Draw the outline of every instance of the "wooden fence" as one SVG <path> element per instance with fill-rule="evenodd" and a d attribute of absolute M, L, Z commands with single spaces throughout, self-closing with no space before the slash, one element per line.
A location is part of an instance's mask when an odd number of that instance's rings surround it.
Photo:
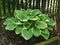
<path fill-rule="evenodd" d="M 22 9 L 20 8 L 29 9 L 27 8 L 34 9 L 40 9 L 43 13 L 56 14 L 60 9 L 59 10 L 60 6 L 60 0 L 0 0 L 0 17 L 7 16 L 12 16 L 14 12 L 15 9 Z"/>

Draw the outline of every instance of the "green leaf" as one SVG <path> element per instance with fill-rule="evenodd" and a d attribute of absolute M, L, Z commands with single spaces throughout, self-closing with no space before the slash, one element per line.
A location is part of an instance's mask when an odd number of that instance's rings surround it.
<path fill-rule="evenodd" d="M 45 30 L 41 30 L 41 36 L 45 38 L 47 40 L 49 38 L 49 34 L 50 35 L 48 30 L 46 28 Z"/>
<path fill-rule="evenodd" d="M 33 29 L 32 32 L 34 35 L 35 36 L 37 37 L 41 35 L 41 30 L 37 29 Z"/>
<path fill-rule="evenodd" d="M 18 19 L 17 16 L 18 14 L 19 16 L 20 10 L 15 10 L 14 15 L 14 17 Z"/>
<path fill-rule="evenodd" d="M 52 19 L 49 19 L 49 22 L 47 24 L 51 26 L 53 26 L 57 23 Z"/>
<path fill-rule="evenodd" d="M 22 36 L 25 40 L 29 40 L 33 35 L 31 30 L 23 30 L 22 32 Z"/>
<path fill-rule="evenodd" d="M 13 23 L 9 23 L 11 24 L 7 24 L 5 28 L 7 30 L 14 30 L 16 27 L 17 26 Z"/>
<path fill-rule="evenodd" d="M 39 29 L 43 29 L 47 28 L 47 24 L 44 22 L 40 21 L 36 23 L 35 26 Z"/>
<path fill-rule="evenodd" d="M 15 21 L 14 17 L 10 17 L 12 18 L 7 18 L 3 24 L 6 25 L 10 23 L 15 23 Z"/>
<path fill-rule="evenodd" d="M 27 17 L 26 12 L 25 10 L 20 10 L 18 14 L 17 13 L 15 17 L 21 21 L 27 21 Z"/>
<path fill-rule="evenodd" d="M 40 14 L 39 16 L 40 20 L 46 22 L 46 21 L 49 17 L 48 16 L 44 14 Z"/>
<path fill-rule="evenodd" d="M 32 10 L 31 14 L 33 17 L 41 13 L 40 10 L 34 9 L 36 10 Z"/>
<path fill-rule="evenodd" d="M 49 30 L 53 30 L 53 27 L 49 26 L 46 28 Z"/>
<path fill-rule="evenodd" d="M 22 26 L 17 26 L 15 30 L 16 35 L 17 34 L 20 34 L 22 31 L 24 27 Z"/>
<path fill-rule="evenodd" d="M 49 34 L 49 31 L 46 29 L 44 29 L 40 31 L 44 34 Z"/>
<path fill-rule="evenodd" d="M 41 36 L 45 39 L 47 40 L 49 38 L 49 34 L 43 34 L 42 32 Z"/>

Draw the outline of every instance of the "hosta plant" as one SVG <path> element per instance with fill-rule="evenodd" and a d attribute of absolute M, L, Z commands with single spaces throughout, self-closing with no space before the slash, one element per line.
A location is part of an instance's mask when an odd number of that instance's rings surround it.
<path fill-rule="evenodd" d="M 33 9 L 28 9 L 26 10 L 22 9 L 20 10 L 15 10 L 14 15 L 13 17 L 8 17 L 3 24 L 6 25 L 5 28 L 6 30 L 10 30 L 10 31 L 14 30 L 16 34 L 22 36 L 25 40 L 29 40 L 33 35 L 36 37 L 41 36 L 45 39 L 48 39 L 50 34 L 49 31 L 49 30 L 53 30 L 53 26 L 57 23 L 47 15 L 42 13 L 40 10 L 36 9 L 32 10 Z"/>

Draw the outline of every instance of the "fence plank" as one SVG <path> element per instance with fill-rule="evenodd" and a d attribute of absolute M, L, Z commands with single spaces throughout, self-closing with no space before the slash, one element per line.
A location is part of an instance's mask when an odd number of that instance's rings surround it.
<path fill-rule="evenodd" d="M 1 15 L 1 1 L 0 3 L 0 17 Z"/>
<path fill-rule="evenodd" d="M 1 11 L 1 7 L 0 10 L 0 19 L 2 16 Z"/>
<path fill-rule="evenodd" d="M 28 5 L 27 2 L 29 0 L 25 0 L 25 8 L 26 10 L 28 6 L 26 5 Z"/>
<path fill-rule="evenodd" d="M 45 13 L 48 13 L 48 1 L 50 0 L 46 0 L 46 2 Z"/>
<path fill-rule="evenodd" d="M 23 8 L 23 0 L 21 0 L 21 8 Z"/>
<path fill-rule="evenodd" d="M 50 12 L 51 10 L 51 4 L 52 0 L 49 0 L 49 13 L 52 13 Z"/>
<path fill-rule="evenodd" d="M 33 0 L 29 0 L 29 8 L 31 8 L 31 1 Z"/>
<path fill-rule="evenodd" d="M 46 1 L 47 0 L 43 0 L 42 5 L 42 11 L 45 13 Z"/>
<path fill-rule="evenodd" d="M 34 6 L 33 1 L 33 0 L 31 0 L 31 9 L 33 9 L 33 4 Z"/>
<path fill-rule="evenodd" d="M 12 0 L 12 15 L 14 15 L 14 11 L 16 6 L 16 0 Z"/>
<path fill-rule="evenodd" d="M 59 5 L 58 8 L 59 12 L 60 10 L 60 0 L 58 2 Z"/>
<path fill-rule="evenodd" d="M 6 10 L 4 9 L 6 9 L 5 4 L 5 0 L 2 0 L 3 6 L 3 10 L 4 14 L 6 14 Z"/>
<path fill-rule="evenodd" d="M 40 10 L 42 7 L 42 0 L 40 0 Z"/>
<path fill-rule="evenodd" d="M 19 2 L 19 0 L 15 0 L 17 1 L 17 9 L 20 9 Z"/>
<path fill-rule="evenodd" d="M 10 15 L 11 13 L 10 2 L 10 0 L 8 0 L 8 11 Z"/>
<path fill-rule="evenodd" d="M 40 0 L 36 0 L 36 9 L 40 9 Z"/>
<path fill-rule="evenodd" d="M 32 7 L 33 7 L 34 10 L 34 4 L 36 3 L 35 0 L 33 0 L 32 4 L 33 3 Z"/>

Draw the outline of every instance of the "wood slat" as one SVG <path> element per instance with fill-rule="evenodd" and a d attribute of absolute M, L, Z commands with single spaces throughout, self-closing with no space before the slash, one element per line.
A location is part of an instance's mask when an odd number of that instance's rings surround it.
<path fill-rule="evenodd" d="M 33 0 L 31 0 L 31 7 L 33 10 L 34 6 L 33 8 L 34 3 L 33 5 Z"/>
<path fill-rule="evenodd" d="M 48 13 L 48 1 L 50 0 L 46 0 L 45 12 L 46 13 Z"/>
<path fill-rule="evenodd" d="M 19 0 L 15 0 L 17 1 L 17 9 L 20 9 Z"/>
<path fill-rule="evenodd" d="M 8 0 L 8 12 L 11 13 L 10 2 L 10 0 Z"/>
<path fill-rule="evenodd" d="M 29 0 L 29 7 L 31 10 L 31 1 L 33 0 Z"/>
<path fill-rule="evenodd" d="M 27 1 L 29 0 L 25 0 L 25 9 L 29 8 L 28 7 L 27 4 L 28 6 Z"/>
<path fill-rule="evenodd" d="M 32 1 L 32 6 L 33 8 L 31 9 L 34 9 L 34 6 L 35 0 Z"/>
<path fill-rule="evenodd" d="M 40 9 L 40 0 L 36 0 L 36 9 Z"/>
<path fill-rule="evenodd" d="M 23 8 L 23 0 L 21 0 L 21 8 Z"/>
<path fill-rule="evenodd" d="M 5 0 L 2 0 L 3 10 L 4 14 L 6 14 L 6 10 L 4 9 L 6 9 L 5 4 Z"/>
<path fill-rule="evenodd" d="M 51 6 L 52 0 L 49 0 L 49 13 L 52 13 L 50 12 L 51 10 Z"/>
<path fill-rule="evenodd" d="M 40 0 L 40 10 L 42 7 L 42 0 Z"/>
<path fill-rule="evenodd" d="M 1 6 L 0 7 L 0 16 L 1 14 Z M 0 4 L 1 5 L 1 2 Z"/>
<path fill-rule="evenodd" d="M 43 13 L 45 13 L 46 1 L 47 0 L 43 0 L 42 5 L 42 9 Z"/>
<path fill-rule="evenodd" d="M 12 14 L 14 14 L 14 12 L 16 5 L 16 0 L 12 0 L 12 11 L 13 9 Z"/>
<path fill-rule="evenodd" d="M 58 0 L 58 11 L 60 14 L 60 0 Z"/>

